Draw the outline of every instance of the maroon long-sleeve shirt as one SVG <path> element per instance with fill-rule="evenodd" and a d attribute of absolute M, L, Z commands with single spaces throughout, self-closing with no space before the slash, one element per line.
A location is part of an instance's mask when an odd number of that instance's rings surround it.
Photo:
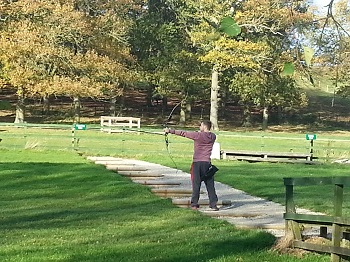
<path fill-rule="evenodd" d="M 208 132 L 196 132 L 190 131 L 174 130 L 170 130 L 169 132 L 176 135 L 185 137 L 194 140 L 194 149 L 193 162 L 205 161 L 210 162 L 210 158 L 213 146 L 214 143 L 216 139 L 216 135 L 214 133 Z"/>

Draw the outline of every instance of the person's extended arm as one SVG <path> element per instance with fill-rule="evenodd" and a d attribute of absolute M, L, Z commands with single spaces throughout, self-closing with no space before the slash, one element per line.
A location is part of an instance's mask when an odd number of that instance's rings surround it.
<path fill-rule="evenodd" d="M 165 130 L 164 128 L 164 132 L 167 133 L 169 133 L 184 137 L 194 140 L 198 139 L 200 135 L 200 133 L 198 132 L 188 131 L 178 130 L 166 128 Z"/>

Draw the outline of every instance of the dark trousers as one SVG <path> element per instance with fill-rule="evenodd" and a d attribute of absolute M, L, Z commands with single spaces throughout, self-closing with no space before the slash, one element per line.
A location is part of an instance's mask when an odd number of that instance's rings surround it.
<path fill-rule="evenodd" d="M 209 199 L 209 206 L 212 207 L 216 207 L 218 199 L 215 188 L 214 183 L 214 176 L 207 180 L 204 180 L 200 177 L 203 177 L 206 172 L 208 171 L 210 164 L 209 162 L 199 161 L 201 162 L 193 162 L 191 168 L 192 193 L 191 204 L 192 207 L 199 207 L 198 201 L 199 201 L 200 194 L 200 190 L 202 181 L 205 183 Z"/>

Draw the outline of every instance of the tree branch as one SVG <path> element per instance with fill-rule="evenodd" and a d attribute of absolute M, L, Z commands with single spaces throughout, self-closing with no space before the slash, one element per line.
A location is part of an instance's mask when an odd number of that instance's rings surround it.
<path fill-rule="evenodd" d="M 328 25 L 329 21 L 332 20 L 337 28 L 338 34 L 340 38 L 341 36 L 340 30 L 341 31 L 343 31 L 346 35 L 350 37 L 350 35 L 346 30 L 335 18 L 332 11 L 334 2 L 334 0 L 330 0 L 330 3 L 324 7 L 328 7 L 327 11 L 327 15 L 325 19 L 325 21 L 323 25 L 321 34 L 320 39 L 321 40 L 322 40 L 323 34 L 327 25 Z M 341 30 L 338 29 L 340 28 Z"/>

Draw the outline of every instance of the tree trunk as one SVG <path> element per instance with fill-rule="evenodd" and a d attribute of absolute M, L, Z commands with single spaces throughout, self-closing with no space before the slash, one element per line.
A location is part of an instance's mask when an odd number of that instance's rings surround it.
<path fill-rule="evenodd" d="M 187 119 L 192 119 L 192 103 L 190 102 L 189 101 L 186 105 L 186 109 Z"/>
<path fill-rule="evenodd" d="M 111 116 L 115 117 L 116 115 L 116 106 L 117 98 L 114 96 L 113 95 L 110 99 L 110 116 Z"/>
<path fill-rule="evenodd" d="M 25 104 L 23 91 L 21 88 L 19 91 L 18 98 L 16 106 L 16 115 L 14 123 L 24 123 L 25 113 Z"/>
<path fill-rule="evenodd" d="M 182 101 L 180 105 L 181 108 L 180 113 L 180 125 L 185 126 L 186 120 L 186 103 L 187 105 L 186 101 Z"/>
<path fill-rule="evenodd" d="M 213 125 L 213 129 L 217 131 L 219 130 L 218 121 L 218 93 L 219 89 L 218 80 L 218 70 L 214 67 L 212 71 L 212 77 L 211 94 L 211 98 L 210 103 L 211 101 L 210 114 L 210 121 L 211 121 Z"/>
<path fill-rule="evenodd" d="M 278 123 L 279 124 L 281 124 L 283 120 L 282 106 L 278 106 L 277 108 L 278 112 L 277 110 L 278 117 L 277 115 Z"/>
<path fill-rule="evenodd" d="M 43 98 L 43 113 L 44 115 L 48 115 L 50 110 L 50 107 L 49 98 L 46 94 Z"/>
<path fill-rule="evenodd" d="M 243 121 L 242 126 L 245 127 L 252 127 L 251 110 L 249 106 L 244 106 L 243 113 Z"/>
<path fill-rule="evenodd" d="M 147 93 L 146 97 L 147 107 L 152 107 L 152 100 L 153 92 L 155 88 L 156 87 L 152 84 L 151 84 L 147 87 L 147 91 L 146 95 Z"/>
<path fill-rule="evenodd" d="M 79 123 L 80 121 L 80 99 L 79 97 L 75 97 L 73 98 L 74 110 L 74 121 L 75 123 Z"/>
<path fill-rule="evenodd" d="M 269 116 L 268 107 L 265 106 L 263 110 L 263 119 L 262 126 L 262 130 L 266 130 L 268 125 L 268 120 Z"/>
<path fill-rule="evenodd" d="M 166 96 L 164 94 L 163 97 L 162 101 L 163 107 L 163 111 L 167 111 L 168 109 L 168 100 Z"/>

